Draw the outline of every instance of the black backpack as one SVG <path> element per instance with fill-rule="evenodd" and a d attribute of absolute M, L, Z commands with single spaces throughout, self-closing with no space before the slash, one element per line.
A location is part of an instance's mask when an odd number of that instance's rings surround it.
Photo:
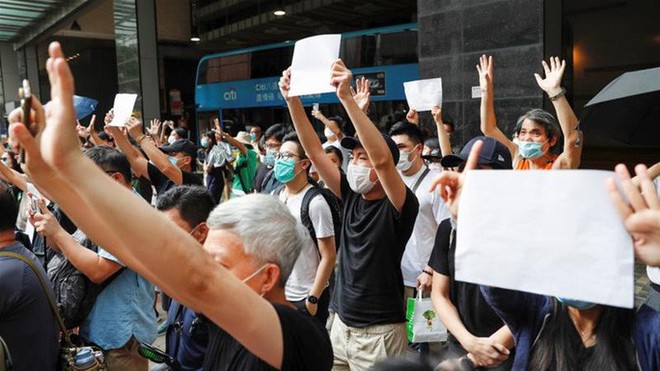
<path fill-rule="evenodd" d="M 90 312 L 98 296 L 104 288 L 108 286 L 124 269 L 123 267 L 110 277 L 100 284 L 95 284 L 81 272 L 67 259 L 62 255 L 57 255 L 48 263 L 48 276 L 52 284 L 55 295 L 55 298 L 66 328 L 69 329 L 79 326 L 85 319 Z M 81 232 L 77 231 L 73 236 L 79 244 L 95 252 L 98 252 L 98 246 L 92 242 Z"/>
<path fill-rule="evenodd" d="M 312 188 L 309 189 L 304 196 L 302 201 L 300 214 L 302 223 L 308 231 L 312 240 L 318 249 L 318 242 L 312 221 L 309 215 L 309 209 L 311 201 L 319 194 L 324 198 L 330 209 L 333 221 L 336 252 L 338 250 L 340 237 L 342 226 L 342 214 L 343 208 L 341 200 L 328 189 L 320 186 L 314 182 L 311 182 Z M 285 187 L 283 185 L 272 192 L 279 195 Z"/>

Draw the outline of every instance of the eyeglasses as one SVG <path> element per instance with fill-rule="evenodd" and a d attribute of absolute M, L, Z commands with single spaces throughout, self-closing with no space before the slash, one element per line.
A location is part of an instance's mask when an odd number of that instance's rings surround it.
<path fill-rule="evenodd" d="M 289 152 L 282 152 L 284 153 L 279 153 L 275 155 L 276 160 L 280 160 L 281 159 L 285 160 L 289 160 L 293 158 L 299 158 L 301 157 L 297 155 Z"/>

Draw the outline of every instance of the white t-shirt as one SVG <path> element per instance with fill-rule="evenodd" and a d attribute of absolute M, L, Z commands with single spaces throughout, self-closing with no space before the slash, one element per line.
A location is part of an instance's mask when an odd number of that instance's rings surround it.
<path fill-rule="evenodd" d="M 432 251 L 438 226 L 442 220 L 450 217 L 450 212 L 437 192 L 428 192 L 432 181 L 441 173 L 438 170 L 430 169 L 415 191 L 419 204 L 419 212 L 410 238 L 405 248 L 401 263 L 401 268 L 405 287 L 416 287 L 416 280 L 424 268 L 427 264 Z M 412 190 L 418 179 L 423 174 L 426 167 L 423 166 L 416 174 L 409 176 L 401 175 L 406 186 Z"/>
<path fill-rule="evenodd" d="M 285 294 L 288 301 L 299 301 L 307 298 L 313 285 L 320 262 L 320 252 L 308 234 L 307 242 L 302 249 L 285 286 Z M 334 236 L 334 227 L 330 208 L 322 195 L 318 195 L 311 200 L 309 207 L 309 216 L 313 226 L 317 238 L 322 238 Z M 287 198 L 285 189 L 280 193 L 279 199 L 284 202 L 291 213 L 299 223 L 302 223 L 300 214 L 302 203 L 304 196 L 312 187 L 312 185 L 308 185 L 300 192 Z"/>

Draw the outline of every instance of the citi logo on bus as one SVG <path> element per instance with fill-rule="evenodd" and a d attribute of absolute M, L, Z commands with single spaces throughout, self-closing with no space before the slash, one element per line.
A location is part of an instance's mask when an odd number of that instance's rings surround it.
<path fill-rule="evenodd" d="M 223 99 L 226 101 L 234 101 L 238 99 L 237 92 L 237 91 L 234 87 L 231 88 L 223 94 Z"/>

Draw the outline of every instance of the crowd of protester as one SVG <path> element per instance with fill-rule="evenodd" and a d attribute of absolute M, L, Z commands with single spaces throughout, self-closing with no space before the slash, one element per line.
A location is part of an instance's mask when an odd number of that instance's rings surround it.
<path fill-rule="evenodd" d="M 353 75 L 340 59 L 332 65 L 332 83 L 346 116 L 327 117 L 316 107 L 308 113 L 299 97 L 288 96 L 292 71 L 285 69 L 278 84 L 293 125 L 254 126 L 231 136 L 216 118 L 210 131 L 200 133 L 199 145 L 190 140 L 187 126 L 153 119 L 148 127 L 135 117 L 116 127 L 110 110 L 100 131 L 92 121 L 85 127 L 76 120 L 72 101 L 74 81 L 59 43 L 51 43 L 46 67 L 52 88 L 47 113 L 35 97 L 28 118 L 20 108 L 10 114 L 9 144 L 0 146 L 0 252 L 16 253 L 35 263 L 36 273 L 18 259 L 0 254 L 0 337 L 6 344 L 16 370 L 57 370 L 63 334 L 47 298 L 55 297 L 67 334 L 76 335 L 76 344 L 100 348 L 109 370 L 147 370 L 150 364 L 139 349 L 153 343 L 158 333 L 158 300 L 168 313 L 162 323 L 169 361 L 164 370 L 475 370 L 659 370 L 660 362 L 660 206 L 658 187 L 659 166 L 637 165 L 633 179 L 622 164 L 615 169 L 622 191 L 611 181 L 606 187 L 633 241 L 636 258 L 647 266 L 651 284 L 648 301 L 634 310 L 479 285 L 455 280 L 455 265 L 460 197 L 467 172 L 477 170 L 578 169 L 581 157 L 583 137 L 561 84 L 566 62 L 554 58 L 542 63 L 544 74 L 534 76 L 558 115 L 537 108 L 522 114 L 510 136 L 498 129 L 495 113 L 492 57 L 481 56 L 477 69 L 482 94 L 480 127 L 484 135 L 471 139 L 459 151 L 452 148 L 454 125 L 436 105 L 430 113 L 438 136 L 428 137 L 420 127 L 420 115 L 414 110 L 382 134 L 369 117 L 369 83 L 362 77 L 353 89 Z M 405 301 L 419 294 L 429 298 L 449 334 L 440 351 L 441 362 L 403 360 L 406 354 L 429 354 L 429 344 L 410 344 L 406 333 Z M 321 137 L 310 121 L 310 115 L 325 127 Z M 42 289 L 40 278 L 52 284 Z"/>

